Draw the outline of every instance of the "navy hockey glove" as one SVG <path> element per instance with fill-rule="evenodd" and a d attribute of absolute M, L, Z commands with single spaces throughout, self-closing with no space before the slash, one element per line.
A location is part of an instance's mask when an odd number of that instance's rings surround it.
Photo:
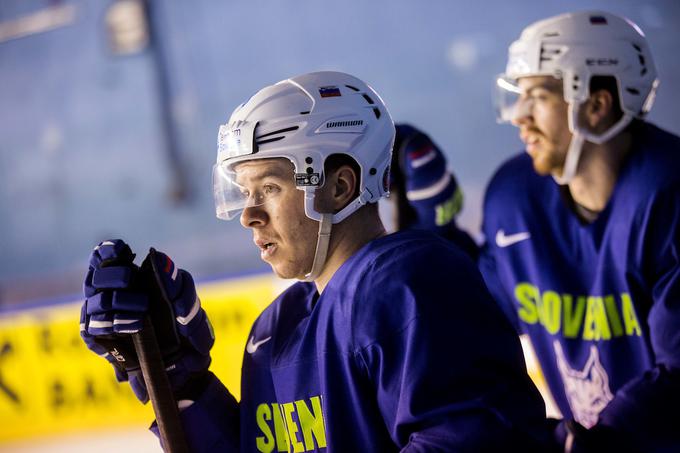
<path fill-rule="evenodd" d="M 154 328 L 172 388 L 177 399 L 195 399 L 209 378 L 210 350 L 214 342 L 212 328 L 196 294 L 193 279 L 189 273 L 176 267 L 167 255 L 151 249 L 140 268 L 133 263 L 134 255 L 127 244 L 120 240 L 103 241 L 94 250 L 90 258 L 90 266 L 84 284 L 85 302 L 81 311 L 81 335 L 89 349 L 104 357 L 113 365 L 118 381 L 129 381 L 136 396 L 143 402 L 148 401 L 148 396 L 130 334 L 137 332 L 142 328 L 144 316 L 148 316 Z"/>
<path fill-rule="evenodd" d="M 147 397 L 142 378 L 139 374 L 139 366 L 131 339 L 121 334 L 137 332 L 141 327 L 141 319 L 148 308 L 148 298 L 140 281 L 140 268 L 133 263 L 135 256 L 128 245 L 121 240 L 102 241 L 93 249 L 89 261 L 89 267 L 84 284 L 84 295 L 86 299 L 81 309 L 80 326 L 80 333 L 88 348 L 108 360 L 114 367 L 118 382 L 129 381 L 139 400 L 146 401 Z"/>

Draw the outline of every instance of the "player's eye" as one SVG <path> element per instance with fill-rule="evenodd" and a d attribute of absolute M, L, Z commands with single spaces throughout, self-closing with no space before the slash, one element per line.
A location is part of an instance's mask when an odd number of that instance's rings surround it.
<path fill-rule="evenodd" d="M 533 101 L 538 101 L 540 102 L 545 101 L 548 99 L 549 93 L 548 91 L 542 88 L 538 88 L 531 90 L 531 91 L 529 95 L 529 99 Z"/>
<path fill-rule="evenodd" d="M 263 187 L 263 192 L 265 196 L 277 194 L 280 190 L 279 187 L 273 184 L 265 184 Z"/>

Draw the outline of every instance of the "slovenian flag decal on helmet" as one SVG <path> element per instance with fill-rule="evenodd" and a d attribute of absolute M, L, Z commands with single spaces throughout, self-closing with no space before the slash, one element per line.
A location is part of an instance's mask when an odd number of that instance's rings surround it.
<path fill-rule="evenodd" d="M 319 88 L 319 93 L 322 98 L 331 97 L 337 97 L 341 96 L 341 92 L 337 86 L 325 86 Z"/>

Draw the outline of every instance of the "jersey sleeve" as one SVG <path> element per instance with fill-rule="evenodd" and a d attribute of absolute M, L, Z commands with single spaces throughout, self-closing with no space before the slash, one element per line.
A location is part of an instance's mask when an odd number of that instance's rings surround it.
<path fill-rule="evenodd" d="M 480 249 L 474 239 L 464 230 L 458 227 L 458 226 L 454 219 L 450 224 L 446 232 L 443 236 L 455 244 L 465 252 L 471 258 L 476 261 L 479 255 Z"/>
<path fill-rule="evenodd" d="M 545 411 L 542 399 L 527 375 L 518 338 L 498 307 L 491 299 L 473 262 L 459 252 L 455 254 L 446 249 L 420 256 L 405 257 L 400 261 L 404 264 L 391 272 L 371 276 L 371 294 L 377 308 L 371 317 L 382 320 L 369 336 L 376 340 L 358 349 L 355 359 L 372 386 L 384 421 L 395 444 L 405 452 L 434 451 L 505 451 L 513 445 L 522 451 L 530 451 L 543 441 Z M 406 278 L 395 283 L 394 273 L 407 273 Z"/>
<path fill-rule="evenodd" d="M 487 241 L 482 245 L 479 255 L 478 262 L 478 266 L 487 287 L 494 299 L 497 303 L 518 334 L 520 333 L 519 320 L 515 309 L 513 300 L 507 294 L 499 278 L 496 262 L 493 253 L 493 246 Z"/>
<path fill-rule="evenodd" d="M 523 153 L 502 165 L 492 177 L 486 189 L 483 204 L 483 212 L 482 233 L 484 240 L 480 249 L 477 261 L 479 269 L 486 285 L 493 298 L 514 328 L 517 334 L 521 332 L 513 297 L 509 294 L 502 283 L 502 275 L 497 265 L 496 256 L 499 249 L 493 241 L 501 227 L 500 222 L 510 214 L 507 212 L 508 206 L 512 206 L 512 212 L 516 211 L 518 202 L 513 194 L 527 190 L 525 178 L 527 162 L 524 162 L 528 156 Z M 508 184 L 507 180 L 509 175 L 513 178 Z"/>
<path fill-rule="evenodd" d="M 211 379 L 205 390 L 197 400 L 188 407 L 180 411 L 180 418 L 190 451 L 197 453 L 222 451 L 227 452 L 240 452 L 239 425 L 239 404 L 217 377 L 211 374 Z M 155 420 L 150 429 L 159 438 L 159 430 Z"/>
<path fill-rule="evenodd" d="M 680 432 L 677 425 L 677 415 L 680 404 L 680 193 L 673 191 L 658 198 L 640 221 L 643 247 L 639 247 L 642 277 L 646 292 L 651 293 L 652 304 L 647 319 L 649 338 L 655 357 L 655 366 L 622 387 L 600 415 L 599 424 L 614 428 L 620 433 L 627 433 L 642 451 L 677 451 L 680 446 Z"/>

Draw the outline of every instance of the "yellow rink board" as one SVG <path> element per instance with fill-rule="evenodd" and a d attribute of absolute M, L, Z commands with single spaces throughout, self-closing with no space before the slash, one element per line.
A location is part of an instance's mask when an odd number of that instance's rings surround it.
<path fill-rule="evenodd" d="M 3 441 L 104 428 L 147 425 L 154 419 L 151 404 L 141 405 L 125 382 L 119 385 L 108 362 L 87 350 L 79 335 L 79 316 L 81 301 L 0 315 L 0 451 Z M 198 293 L 215 330 L 216 341 L 211 354 L 213 359 L 211 369 L 238 399 L 240 395 L 240 375 L 243 352 L 250 328 L 254 320 L 286 285 L 269 274 L 240 279 L 198 284 Z M 550 411 L 555 408 L 529 344 L 523 341 L 529 373 L 546 398 L 549 415 L 559 416 L 559 412 Z"/>
<path fill-rule="evenodd" d="M 73 432 L 101 427 L 118 427 L 151 423 L 154 417 L 150 404 L 141 406 L 126 383 L 121 385 L 116 380 L 110 364 L 88 350 L 79 336 L 79 317 L 81 301 L 9 313 L 0 315 L 0 441 L 52 434 Z M 211 354 L 213 359 L 211 369 L 238 399 L 242 357 L 247 335 L 254 320 L 281 290 L 280 285 L 272 275 L 260 275 L 241 279 L 199 284 L 198 293 L 215 330 L 216 341 Z"/>

